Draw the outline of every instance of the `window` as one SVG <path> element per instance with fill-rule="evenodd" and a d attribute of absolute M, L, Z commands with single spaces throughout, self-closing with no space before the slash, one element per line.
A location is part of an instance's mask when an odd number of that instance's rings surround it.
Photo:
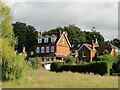
<path fill-rule="evenodd" d="M 86 57 L 86 52 L 82 52 L 82 56 L 85 57 Z"/>
<path fill-rule="evenodd" d="M 49 53 L 49 47 L 47 45 L 46 49 L 46 53 Z"/>
<path fill-rule="evenodd" d="M 54 52 L 54 46 L 51 47 L 51 52 Z"/>
<path fill-rule="evenodd" d="M 51 57 L 50 56 L 49 61 L 51 61 Z"/>
<path fill-rule="evenodd" d="M 54 61 L 54 58 L 52 58 L 52 61 Z"/>
<path fill-rule="evenodd" d="M 38 42 L 39 44 L 42 43 L 42 38 L 38 38 Z"/>
<path fill-rule="evenodd" d="M 78 51 L 76 49 L 75 51 L 76 55 L 78 55 Z"/>
<path fill-rule="evenodd" d="M 40 53 L 40 47 L 37 47 L 36 49 L 36 53 Z"/>
<path fill-rule="evenodd" d="M 44 58 L 42 58 L 43 63 L 44 62 Z"/>
<path fill-rule="evenodd" d="M 53 35 L 51 38 L 51 42 L 54 42 L 54 38 L 55 39 Z"/>
<path fill-rule="evenodd" d="M 53 56 L 52 61 L 56 61 L 56 57 L 54 57 Z"/>
<path fill-rule="evenodd" d="M 44 43 L 48 43 L 48 37 L 45 37 L 44 39 Z"/>
<path fill-rule="evenodd" d="M 49 61 L 49 58 L 47 56 L 46 61 Z"/>
<path fill-rule="evenodd" d="M 41 53 L 44 53 L 44 47 L 41 47 Z"/>
<path fill-rule="evenodd" d="M 74 45 L 73 43 L 71 47 L 74 47 L 75 43 Z"/>
<path fill-rule="evenodd" d="M 64 38 L 62 38 L 62 44 L 64 44 Z"/>
<path fill-rule="evenodd" d="M 80 45 L 79 43 L 77 47 L 80 47 L 81 43 Z"/>
<path fill-rule="evenodd" d="M 29 54 L 34 55 L 34 51 L 30 51 L 32 52 Z"/>

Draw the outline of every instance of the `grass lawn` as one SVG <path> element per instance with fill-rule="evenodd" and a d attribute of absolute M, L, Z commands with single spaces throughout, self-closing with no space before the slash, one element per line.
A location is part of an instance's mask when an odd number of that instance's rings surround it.
<path fill-rule="evenodd" d="M 9 81 L 5 82 L 2 84 L 3 88 L 118 88 L 118 76 L 104 76 L 89 74 L 74 73 L 70 72 L 65 72 L 59 73 L 47 71 L 43 69 L 38 69 L 40 70 L 32 70 L 30 71 L 26 74 L 20 79 L 19 80 Z"/>

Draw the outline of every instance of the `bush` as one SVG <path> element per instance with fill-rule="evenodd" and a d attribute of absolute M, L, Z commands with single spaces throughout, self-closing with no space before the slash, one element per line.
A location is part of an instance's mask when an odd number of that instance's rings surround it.
<path fill-rule="evenodd" d="M 32 67 L 33 68 L 35 69 L 40 68 L 41 56 L 40 58 L 36 57 L 35 59 L 34 57 L 31 61 Z"/>
<path fill-rule="evenodd" d="M 58 71 L 60 67 L 62 64 L 63 63 L 57 62 L 53 62 L 52 64 L 51 62 L 50 71 Z"/>
<path fill-rule="evenodd" d="M 70 55 L 65 58 L 65 63 L 70 64 L 72 64 L 76 62 L 76 60 L 72 55 L 71 57 Z"/>
<path fill-rule="evenodd" d="M 113 70 L 112 67 L 114 62 L 116 62 L 117 58 L 114 57 L 110 55 L 102 55 L 104 56 L 99 56 L 97 59 L 97 61 L 106 61 L 107 63 L 108 70 L 107 68 L 107 70 L 108 74 L 112 74 Z"/>
<path fill-rule="evenodd" d="M 113 68 L 113 73 L 120 73 L 120 71 L 119 67 L 120 63 L 116 62 L 118 63 L 113 63 L 112 70 Z"/>
<path fill-rule="evenodd" d="M 91 73 L 89 72 L 96 74 L 105 75 L 106 74 L 110 74 L 109 71 L 110 73 L 109 65 L 108 67 L 108 62 L 102 61 L 98 61 L 100 62 L 94 62 L 89 64 L 77 65 L 64 65 L 60 66 L 58 71 L 60 72 L 65 71 L 79 72 L 84 73 Z"/>
<path fill-rule="evenodd" d="M 3 82 L 5 80 L 13 80 L 17 78 L 20 78 L 22 76 L 23 72 L 24 71 L 28 69 L 29 69 L 27 62 L 24 60 L 25 56 L 21 54 L 22 55 L 17 55 L 16 52 L 15 52 L 13 47 L 9 46 L 9 44 L 7 40 L 5 39 L 1 39 L 3 40 L 2 47 L 3 45 L 2 50 L 2 78 Z"/>

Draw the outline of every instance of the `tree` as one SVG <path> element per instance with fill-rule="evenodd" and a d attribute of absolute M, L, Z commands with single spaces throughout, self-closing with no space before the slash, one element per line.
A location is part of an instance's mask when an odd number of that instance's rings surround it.
<path fill-rule="evenodd" d="M 10 23 L 12 19 L 11 13 L 10 12 L 10 8 L 6 6 L 3 2 L 0 1 L 0 9 L 1 11 L 0 12 L 3 14 L 0 14 L 0 18 L 1 16 L 0 21 L 2 22 L 0 22 L 1 24 L 0 29 L 2 32 L 1 39 L 2 37 L 2 80 L 11 80 L 21 77 L 22 73 L 27 67 L 27 65 L 25 61 L 24 60 L 24 56 L 22 55 L 17 55 L 15 51 L 14 52 L 14 47 L 16 43 L 16 39 L 17 40 L 14 36 L 12 24 Z"/>
<path fill-rule="evenodd" d="M 69 35 L 68 36 L 68 37 L 70 41 L 70 43 L 81 43 L 86 41 L 85 33 L 83 31 L 82 32 L 80 28 L 74 25 L 68 25 L 70 26 L 66 26 L 65 25 L 64 30 L 67 31 Z"/>
<path fill-rule="evenodd" d="M 112 40 L 111 39 L 111 44 L 112 44 L 120 48 L 120 39 L 116 38 Z"/>
<path fill-rule="evenodd" d="M 76 61 L 75 57 L 71 56 L 67 56 L 65 59 L 65 63 L 70 64 L 72 64 L 76 62 Z"/>
<path fill-rule="evenodd" d="M 19 22 L 17 22 L 13 24 L 13 30 L 15 35 L 18 39 L 18 44 L 16 46 L 17 51 L 20 53 L 21 53 L 24 46 L 26 49 L 26 51 L 28 51 L 32 48 L 35 43 L 36 45 L 37 39 L 37 32 L 36 30 L 33 26 L 29 25 L 24 24 L 26 23 Z"/>
<path fill-rule="evenodd" d="M 66 31 L 68 32 L 68 38 L 71 44 L 72 43 L 81 43 L 86 41 L 85 33 L 83 31 L 82 32 L 80 28 L 74 25 L 68 25 L 70 26 L 65 26 L 62 28 L 63 27 L 59 27 L 55 29 L 50 30 L 47 32 L 45 32 L 46 34 L 51 33 L 63 31 L 61 32 Z"/>
<path fill-rule="evenodd" d="M 95 40 L 96 37 L 100 46 L 101 45 L 105 43 L 104 41 L 104 37 L 102 36 L 100 32 L 97 32 L 95 27 L 94 26 L 91 30 L 91 32 L 89 31 L 84 31 L 86 37 L 86 41 L 90 41 Z"/>

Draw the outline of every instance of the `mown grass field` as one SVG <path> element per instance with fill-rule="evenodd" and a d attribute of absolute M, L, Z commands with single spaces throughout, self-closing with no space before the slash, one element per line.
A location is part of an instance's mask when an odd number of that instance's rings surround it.
<path fill-rule="evenodd" d="M 21 78 L 22 79 L 17 80 L 4 82 L 2 85 L 3 85 L 3 88 L 118 88 L 118 77 L 116 76 L 104 76 L 89 74 L 74 73 L 70 72 L 65 72 L 59 73 L 47 71 L 43 69 L 38 69 L 40 70 L 34 70 L 30 71 Z"/>

